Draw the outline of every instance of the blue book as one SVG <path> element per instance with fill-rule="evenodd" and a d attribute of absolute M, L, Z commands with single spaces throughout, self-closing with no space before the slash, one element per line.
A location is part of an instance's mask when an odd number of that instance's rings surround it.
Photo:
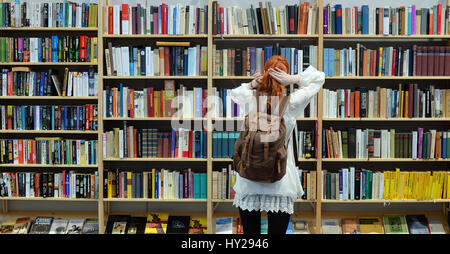
<path fill-rule="evenodd" d="M 222 113 L 224 117 L 226 116 L 227 108 L 227 90 L 226 88 L 222 88 L 222 104 L 223 108 Z"/>
<path fill-rule="evenodd" d="M 229 140 L 228 142 L 230 132 L 223 132 L 222 135 L 222 141 L 221 139 L 222 147 L 222 158 L 227 158 L 231 157 L 228 153 L 228 146 Z"/>
<path fill-rule="evenodd" d="M 369 34 L 369 9 L 368 5 L 363 5 L 362 8 L 362 34 Z"/>
<path fill-rule="evenodd" d="M 203 148 L 203 158 L 206 158 L 207 156 L 207 141 L 206 143 L 207 137 L 207 132 L 202 130 L 203 132 L 203 144 L 202 142 Z"/>
<path fill-rule="evenodd" d="M 159 170 L 156 170 L 155 173 L 155 184 L 154 182 L 155 186 L 155 199 L 158 199 L 159 197 L 159 172 L 160 174 Z"/>
<path fill-rule="evenodd" d="M 329 51 L 329 55 L 328 59 L 329 67 L 330 76 L 335 76 L 334 63 L 335 59 L 334 58 L 335 50 L 334 48 L 330 48 Z"/>
<path fill-rule="evenodd" d="M 162 35 L 162 7 L 160 4 L 158 7 L 158 28 Z"/>
<path fill-rule="evenodd" d="M 428 223 L 427 219 L 425 215 L 406 215 L 406 220 L 408 227 L 409 233 L 412 234 L 430 234 Z"/>
<path fill-rule="evenodd" d="M 66 176 L 66 186 L 65 191 L 66 189 L 65 193 L 66 197 L 70 197 L 70 178 L 71 174 L 67 173 Z M 38 157 L 40 157 L 39 155 Z"/>
<path fill-rule="evenodd" d="M 330 74 L 328 70 L 328 66 L 329 67 L 327 63 L 328 63 L 328 50 L 329 50 L 328 48 L 324 48 L 323 60 L 324 64 L 324 72 L 326 76 L 330 76 Z"/>
<path fill-rule="evenodd" d="M 272 46 L 265 46 L 264 49 L 264 63 L 266 63 L 268 59 L 270 59 L 272 56 Z"/>
<path fill-rule="evenodd" d="M 38 62 L 43 62 L 42 59 L 43 54 L 42 47 L 42 43 L 43 39 L 42 38 L 38 38 Z"/>
<path fill-rule="evenodd" d="M 188 48 L 188 76 L 195 76 L 196 74 L 196 65 L 197 67 L 196 60 L 196 49 L 195 47 L 192 47 Z"/>
<path fill-rule="evenodd" d="M 52 36 L 52 62 L 58 62 L 58 36 Z"/>
<path fill-rule="evenodd" d="M 63 129 L 67 129 L 68 127 L 68 107 L 66 106 L 64 106 L 64 112 L 63 121 L 61 121 L 65 124 L 64 125 Z"/>
<path fill-rule="evenodd" d="M 187 76 L 188 74 L 188 54 L 185 50 L 184 55 L 184 63 L 183 61 L 184 67 L 184 76 Z"/>
<path fill-rule="evenodd" d="M 228 143 L 228 157 L 232 157 L 234 153 L 234 149 L 235 141 L 236 132 L 229 132 Z"/>
<path fill-rule="evenodd" d="M 130 47 L 129 50 L 129 60 L 130 72 L 130 76 L 134 76 L 134 67 L 135 53 L 134 55 L 135 48 Z"/>
<path fill-rule="evenodd" d="M 298 50 L 296 49 L 294 49 L 294 59 L 293 64 L 294 62 L 293 67 L 293 73 L 294 75 L 298 74 Z"/>
<path fill-rule="evenodd" d="M 218 157 L 216 158 L 223 158 L 223 153 L 222 149 L 223 150 L 222 146 L 223 138 L 223 132 L 218 132 L 217 135 L 218 136 L 217 139 L 217 144 L 218 142 L 217 146 L 218 148 L 217 155 Z"/>
<path fill-rule="evenodd" d="M 343 200 L 343 171 L 341 170 L 339 170 L 339 200 Z"/>
<path fill-rule="evenodd" d="M 433 20 L 431 21 L 430 19 L 430 22 L 434 22 L 433 23 L 433 34 L 436 35 L 437 33 L 437 23 L 440 22 L 442 22 L 437 20 L 438 15 L 436 14 L 438 14 L 438 10 L 437 5 L 434 5 L 433 8 Z"/>
<path fill-rule="evenodd" d="M 174 35 L 177 34 L 177 29 L 176 31 L 177 25 L 176 21 L 177 13 L 177 9 L 176 6 L 173 10 L 173 33 Z"/>
<path fill-rule="evenodd" d="M 256 71 L 256 49 L 255 47 L 251 47 L 249 48 L 250 52 L 250 75 L 254 75 L 254 74 Z"/>
<path fill-rule="evenodd" d="M 55 108 L 53 105 L 51 108 L 52 113 L 51 111 L 51 130 L 55 130 Z M 25 120 L 24 117 L 24 113 L 26 112 L 23 112 L 23 120 Z M 24 107 L 23 109 L 25 109 Z"/>
<path fill-rule="evenodd" d="M 195 99 L 195 117 L 202 117 L 202 89 L 200 88 L 196 88 L 194 89 L 195 95 L 194 93 Z"/>
<path fill-rule="evenodd" d="M 194 144 L 195 144 L 194 151 L 195 158 L 200 158 L 202 157 L 201 152 L 201 148 L 202 146 L 200 142 L 201 138 L 201 133 L 198 131 L 194 131 L 194 139 L 195 137 Z"/>
<path fill-rule="evenodd" d="M 202 173 L 201 175 L 200 173 L 201 179 L 200 198 L 203 199 L 207 199 L 207 175 L 206 173 Z"/>
<path fill-rule="evenodd" d="M 193 176 L 194 183 L 193 184 L 194 192 L 194 196 L 193 198 L 195 199 L 199 199 L 200 197 L 200 188 L 201 188 L 199 176 L 201 176 L 197 173 L 194 173 Z"/>
<path fill-rule="evenodd" d="M 291 54 L 292 56 L 291 52 L 292 48 L 287 48 L 286 51 L 286 59 L 289 64 L 289 66 L 293 66 L 291 64 Z M 292 71 L 291 69 L 293 68 L 290 68 L 290 74 Z"/>
<path fill-rule="evenodd" d="M 200 132 L 200 158 L 204 158 L 204 152 L 203 141 L 204 143 L 203 129 L 201 129 Z"/>
<path fill-rule="evenodd" d="M 218 138 L 218 132 L 214 132 L 212 133 L 213 149 L 213 158 L 219 158 L 218 155 L 218 143 L 219 145 Z"/>
<path fill-rule="evenodd" d="M 286 48 L 282 47 L 280 49 L 280 55 L 285 58 L 286 58 Z"/>
<path fill-rule="evenodd" d="M 361 171 L 361 191 L 360 196 L 361 194 L 361 199 L 366 199 L 366 180 L 367 176 L 366 171 L 367 170 L 363 169 Z"/>
<path fill-rule="evenodd" d="M 327 152 L 326 152 L 327 150 L 326 145 L 322 145 L 322 158 L 327 158 Z M 322 144 L 326 144 L 326 131 L 324 128 L 322 131 Z"/>
<path fill-rule="evenodd" d="M 444 133 L 447 133 L 445 132 L 446 131 L 442 132 L 442 138 L 443 136 L 442 141 L 442 158 L 445 159 L 447 158 L 447 138 L 444 138 Z"/>
<path fill-rule="evenodd" d="M 336 19 L 335 26 L 336 34 L 342 34 L 342 5 L 340 4 L 336 4 L 335 7 L 336 15 Z"/>
<path fill-rule="evenodd" d="M 182 172 L 180 172 L 179 177 L 178 194 L 178 198 L 181 198 L 179 199 L 183 198 L 183 185 L 184 181 L 183 180 L 183 176 Z"/>
<path fill-rule="evenodd" d="M 41 72 L 40 81 L 40 96 L 45 96 L 45 84 L 46 86 L 45 79 L 46 74 L 45 72 Z"/>
<path fill-rule="evenodd" d="M 176 131 L 173 127 L 172 129 L 171 136 L 171 152 L 170 156 L 173 157 L 177 157 L 179 156 L 175 154 L 176 142 Z"/>

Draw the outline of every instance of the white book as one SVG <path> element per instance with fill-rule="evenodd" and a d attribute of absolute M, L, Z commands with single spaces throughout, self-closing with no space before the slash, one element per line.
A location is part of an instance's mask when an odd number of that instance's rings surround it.
<path fill-rule="evenodd" d="M 73 6 L 69 4 L 69 14 L 68 23 L 68 27 L 74 27 L 75 23 L 74 25 L 72 21 L 73 19 Z"/>
<path fill-rule="evenodd" d="M 354 193 L 355 185 L 355 167 L 350 167 L 349 170 L 350 171 L 349 178 L 350 194 L 349 199 L 351 200 L 355 200 L 355 191 Z"/>
<path fill-rule="evenodd" d="M 125 47 L 121 47 L 121 57 L 122 71 L 122 75 L 125 76 L 130 76 L 130 48 L 126 46 Z"/>
<path fill-rule="evenodd" d="M 389 6 L 388 6 L 384 8 L 383 13 L 383 34 L 385 35 L 389 35 L 390 32 L 389 27 L 390 29 L 389 22 Z M 410 7 L 409 8 L 410 10 Z"/>
<path fill-rule="evenodd" d="M 81 28 L 82 26 L 82 8 L 81 6 L 77 6 L 76 9 L 76 27 Z"/>
<path fill-rule="evenodd" d="M 309 35 L 313 34 L 312 31 L 312 25 L 313 21 L 312 20 L 314 9 L 312 6 L 309 9 L 308 13 L 307 26 L 307 34 Z"/>
<path fill-rule="evenodd" d="M 363 158 L 361 152 L 361 147 L 360 149 L 361 143 L 361 137 L 362 137 L 361 133 L 361 129 L 356 129 L 356 158 Z"/>
<path fill-rule="evenodd" d="M 431 133 L 431 140 L 430 157 L 431 159 L 435 158 L 435 153 L 436 137 L 436 130 L 431 129 L 430 131 Z"/>
<path fill-rule="evenodd" d="M 230 94 L 231 93 L 231 89 L 226 89 L 227 96 L 226 97 L 226 117 L 232 117 L 232 102 Z"/>
<path fill-rule="evenodd" d="M 117 23 L 121 22 L 122 26 L 122 29 L 121 34 L 130 34 L 129 26 L 130 20 L 129 22 L 129 18 L 126 20 L 122 19 L 120 20 L 120 16 L 114 16 L 114 23 L 116 23 L 116 18 L 119 19 L 119 21 Z M 113 31 L 115 32 L 116 29 L 120 30 L 121 27 L 114 27 Z M 118 8 L 121 8 L 123 12 L 122 6 L 123 8 L 123 5 L 118 5 Z M 113 15 L 115 15 L 114 8 L 113 10 Z M 119 35 L 120 33 L 120 31 L 119 30 Z M 131 14 L 131 12 L 128 13 Z M 131 15 L 128 16 L 131 17 Z M 115 26 L 115 24 L 113 25 Z"/>
<path fill-rule="evenodd" d="M 122 137 L 123 137 L 123 130 L 119 130 L 119 158 L 124 158 L 124 141 Z"/>
<path fill-rule="evenodd" d="M 167 32 L 167 33 L 171 35 L 174 34 L 173 31 L 173 19 L 174 7 L 173 5 L 169 5 L 167 9 L 168 9 L 167 13 L 168 17 Z"/>
<path fill-rule="evenodd" d="M 120 5 L 114 5 L 113 8 L 113 34 L 115 35 L 119 35 L 121 31 L 120 30 L 120 7 L 121 9 Z M 121 29 L 125 29 L 127 28 L 123 28 Z"/>
<path fill-rule="evenodd" d="M 418 132 L 416 131 L 412 131 L 412 157 L 413 159 L 417 159 L 417 153 L 418 137 Z"/>
<path fill-rule="evenodd" d="M 30 173 L 25 173 L 25 182 L 26 186 L 25 191 L 25 195 L 26 197 L 30 197 Z"/>
<path fill-rule="evenodd" d="M 186 28 L 185 19 L 186 21 L 186 7 L 184 6 L 181 7 L 180 16 L 180 34 L 185 34 Z"/>
<path fill-rule="evenodd" d="M 193 5 L 189 5 L 189 15 L 188 19 L 189 21 L 188 28 L 188 32 L 189 30 L 188 34 L 195 34 L 194 19 L 194 7 Z"/>
<path fill-rule="evenodd" d="M 303 50 L 298 50 L 298 72 L 300 75 L 303 71 Z"/>
<path fill-rule="evenodd" d="M 87 72 L 83 72 L 83 96 L 89 96 L 89 73 Z"/>

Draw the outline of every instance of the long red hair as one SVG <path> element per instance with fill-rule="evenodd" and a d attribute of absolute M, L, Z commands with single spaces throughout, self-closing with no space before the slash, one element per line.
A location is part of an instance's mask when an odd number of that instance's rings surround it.
<path fill-rule="evenodd" d="M 280 98 L 283 96 L 285 87 L 276 80 L 270 76 L 268 71 L 271 67 L 272 69 L 279 68 L 289 74 L 289 65 L 287 61 L 283 56 L 275 55 L 268 59 L 264 67 L 263 77 L 262 78 L 260 84 L 257 89 L 258 92 L 263 93 L 268 96 L 269 96 L 268 100 L 269 107 L 271 101 L 270 96 L 279 96 Z"/>

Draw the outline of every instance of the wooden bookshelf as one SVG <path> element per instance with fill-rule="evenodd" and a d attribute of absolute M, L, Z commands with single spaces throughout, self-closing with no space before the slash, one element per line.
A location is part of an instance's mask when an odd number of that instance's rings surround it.
<path fill-rule="evenodd" d="M 207 132 L 207 158 L 103 158 L 103 132 L 121 121 L 149 121 L 156 129 L 159 123 L 170 121 L 172 117 L 156 118 L 118 118 L 104 117 L 103 99 L 103 90 L 108 84 L 121 82 L 140 83 L 160 82 L 166 79 L 191 82 L 206 83 L 208 97 L 212 96 L 214 86 L 220 87 L 228 81 L 250 81 L 254 77 L 246 76 L 214 76 L 212 71 L 213 61 L 213 46 L 239 42 L 244 46 L 262 42 L 267 43 L 290 41 L 298 41 L 299 45 L 305 41 L 317 46 L 317 68 L 323 71 L 323 48 L 333 47 L 333 43 L 363 40 L 393 43 L 398 40 L 403 42 L 430 41 L 450 41 L 450 35 L 412 35 L 408 36 L 378 35 L 323 35 L 323 14 L 324 0 L 317 0 L 318 10 L 318 34 L 310 35 L 299 35 L 295 34 L 281 35 L 212 35 L 212 11 L 208 12 L 208 35 L 108 35 L 104 24 L 106 20 L 104 9 L 110 1 L 99 1 L 98 28 L 0 28 L 1 33 L 19 32 L 85 33 L 90 34 L 97 33 L 98 41 L 98 62 L 59 63 L 47 62 L 40 63 L 18 62 L 0 63 L 1 67 L 23 66 L 38 67 L 54 66 L 59 67 L 72 66 L 85 70 L 91 66 L 98 69 L 98 97 L 24 96 L 0 96 L 0 102 L 6 104 L 12 101 L 23 101 L 25 104 L 44 101 L 48 103 L 98 101 L 98 131 L 13 131 L 1 130 L 0 134 L 14 133 L 19 135 L 34 134 L 88 134 L 97 135 L 98 147 L 97 165 L 31 165 L 1 164 L 0 168 L 6 171 L 11 169 L 16 170 L 45 169 L 55 171 L 67 169 L 94 171 L 98 171 L 98 179 L 103 179 L 105 168 L 114 168 L 118 162 L 138 166 L 142 169 L 149 169 L 155 161 L 164 164 L 170 161 L 186 168 L 206 164 L 207 182 L 207 199 L 192 199 L 104 198 L 103 181 L 99 181 L 98 199 L 44 198 L 24 198 L 20 197 L 0 198 L 3 203 L 3 214 L 12 215 L 32 214 L 32 216 L 50 214 L 61 214 L 53 211 L 13 211 L 8 209 L 8 202 L 24 201 L 97 203 L 98 211 L 91 213 L 69 211 L 64 214 L 71 217 L 83 216 L 98 217 L 100 233 L 103 233 L 108 215 L 116 213 L 111 210 L 110 204 L 119 202 L 166 203 L 172 205 L 183 214 L 183 207 L 206 203 L 206 211 L 197 214 L 208 218 L 208 233 L 215 233 L 215 218 L 226 215 L 238 216 L 237 210 L 231 214 L 214 211 L 217 203 L 231 204 L 234 200 L 212 199 L 212 171 L 218 168 L 216 164 L 233 162 L 230 158 L 213 158 L 212 153 L 213 141 L 211 132 Z M 104 50 L 108 42 L 138 40 L 151 44 L 153 39 L 188 40 L 197 40 L 208 45 L 208 76 L 106 76 Z M 401 204 L 405 203 L 420 204 L 435 204 L 442 207 L 442 212 L 424 213 L 445 217 L 450 200 L 446 199 L 428 200 L 361 200 L 355 201 L 322 199 L 321 188 L 317 188 L 316 200 L 296 200 L 295 203 L 310 203 L 314 212 L 302 213 L 296 212 L 294 216 L 305 216 L 313 222 L 312 232 L 321 233 L 321 219 L 333 216 L 363 216 L 367 214 L 384 214 L 388 212 L 375 211 L 368 213 L 354 211 L 361 204 Z M 336 162 L 346 166 L 355 163 L 413 163 L 425 167 L 431 163 L 442 163 L 445 168 L 450 168 L 450 159 L 366 158 L 324 158 L 320 157 L 311 159 L 300 159 L 299 167 L 306 165 L 317 171 L 316 186 L 322 185 L 322 170 L 332 163 Z M 435 122 L 445 124 L 445 128 L 450 127 L 450 118 L 327 118 L 323 117 L 323 88 L 318 93 L 318 117 L 296 119 L 300 122 L 305 121 L 309 124 L 317 120 L 317 139 L 322 141 L 322 131 L 324 122 L 337 122 L 354 126 L 359 122 L 385 122 L 393 128 L 397 122 Z M 391 80 L 432 82 L 450 80 L 448 76 L 344 76 L 326 77 L 325 87 L 329 81 L 334 85 L 353 80 L 374 80 L 387 81 Z M 244 118 L 217 118 L 209 116 L 202 118 L 185 118 L 180 120 L 206 121 L 208 129 L 212 129 L 213 121 L 242 121 Z M 323 211 L 323 205 L 330 207 L 340 204 L 348 204 L 350 208 L 348 212 L 338 213 Z M 322 145 L 319 141 L 316 149 L 321 155 Z M 212 10 L 212 0 L 207 0 L 209 10 Z M 139 214 L 130 210 L 130 214 L 147 215 L 143 212 Z"/>
<path fill-rule="evenodd" d="M 83 134 L 88 135 L 88 134 L 92 135 L 94 134 L 98 134 L 98 131 L 78 130 L 80 131 L 72 130 L 0 130 L 0 134 Z"/>

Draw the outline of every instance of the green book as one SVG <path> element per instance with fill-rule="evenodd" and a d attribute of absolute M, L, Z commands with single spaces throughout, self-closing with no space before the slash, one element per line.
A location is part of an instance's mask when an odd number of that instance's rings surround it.
<path fill-rule="evenodd" d="M 446 147 L 447 151 L 447 157 L 445 158 L 450 158 L 450 139 L 449 141 L 450 136 L 450 132 L 449 131 L 445 132 L 447 133 L 447 139 L 446 143 L 447 149 Z"/>
<path fill-rule="evenodd" d="M 343 158 L 348 158 L 348 132 L 346 131 L 341 131 L 342 139 L 343 156 Z"/>
<path fill-rule="evenodd" d="M 412 133 L 408 133 L 407 137 L 408 137 L 407 143 L 408 145 L 408 158 L 412 158 Z"/>
<path fill-rule="evenodd" d="M 395 158 L 395 129 L 390 129 L 390 158 Z"/>
<path fill-rule="evenodd" d="M 405 216 L 401 215 L 386 215 L 384 216 L 383 217 L 383 222 L 386 234 L 409 234 L 409 233 L 406 221 Z"/>
<path fill-rule="evenodd" d="M 399 158 L 399 154 L 400 142 L 399 143 L 400 134 L 398 133 L 394 133 L 395 139 L 395 157 L 393 158 Z"/>

